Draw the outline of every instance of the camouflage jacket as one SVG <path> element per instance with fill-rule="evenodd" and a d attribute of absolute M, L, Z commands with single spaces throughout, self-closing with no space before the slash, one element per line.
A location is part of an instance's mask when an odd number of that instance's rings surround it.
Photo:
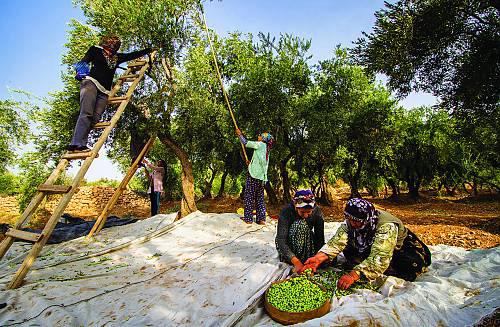
<path fill-rule="evenodd" d="M 373 243 L 368 257 L 359 264 L 354 267 L 353 270 L 364 275 L 367 278 L 371 280 L 375 279 L 381 275 L 386 271 L 390 264 L 394 250 L 396 246 L 398 238 L 398 228 L 397 224 L 391 222 L 377 225 L 377 227 Z M 347 224 L 344 222 L 338 229 L 336 233 L 320 250 L 322 252 L 328 255 L 330 260 L 336 257 L 348 244 Z"/>

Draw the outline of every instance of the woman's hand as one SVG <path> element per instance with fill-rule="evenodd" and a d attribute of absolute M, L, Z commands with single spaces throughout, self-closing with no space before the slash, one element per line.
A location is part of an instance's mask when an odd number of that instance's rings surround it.
<path fill-rule="evenodd" d="M 338 281 L 337 286 L 338 288 L 344 290 L 348 289 L 351 285 L 360 279 L 360 276 L 354 271 L 352 271 L 347 274 L 343 275 Z"/>
<path fill-rule="evenodd" d="M 242 135 L 242 133 L 240 129 L 236 129 L 235 131 L 238 136 Z"/>
<path fill-rule="evenodd" d="M 314 257 L 310 257 L 312 258 L 309 258 L 305 261 L 304 266 L 301 272 L 299 273 L 301 273 L 307 269 L 311 269 L 314 274 L 317 270 L 317 269 L 321 263 L 318 258 Z"/>
<path fill-rule="evenodd" d="M 291 261 L 294 266 L 294 271 L 298 273 L 302 273 L 300 272 L 302 271 L 304 266 L 300 260 L 296 257 L 293 257 L 291 260 Z"/>
<path fill-rule="evenodd" d="M 302 270 L 303 271 L 307 269 L 312 269 L 313 272 L 316 272 L 318 267 L 325 261 L 329 258 L 328 257 L 325 253 L 321 252 L 319 252 L 314 256 L 309 258 L 305 261 L 304 266 Z"/>

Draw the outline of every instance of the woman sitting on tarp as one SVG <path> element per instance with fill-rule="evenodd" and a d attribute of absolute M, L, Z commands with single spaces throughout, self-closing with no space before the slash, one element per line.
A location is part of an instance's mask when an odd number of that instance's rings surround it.
<path fill-rule="evenodd" d="M 311 267 L 314 272 L 321 263 L 335 258 L 342 252 L 346 260 L 344 268 L 351 271 L 339 279 L 337 287 L 341 289 L 347 289 L 363 276 L 371 280 L 383 275 L 392 275 L 410 281 L 414 281 L 418 274 L 422 273 L 431 263 L 431 254 L 427 247 L 416 235 L 406 228 L 399 219 L 387 212 L 375 209 L 372 203 L 360 198 L 352 198 L 347 202 L 344 213 L 345 221 L 338 229 L 336 233 L 320 250 L 315 256 L 308 259 L 300 272 Z"/>
<path fill-rule="evenodd" d="M 303 266 L 303 262 L 308 258 L 314 255 L 325 243 L 324 230 L 324 220 L 322 211 L 315 203 L 315 197 L 311 190 L 300 190 L 295 193 L 292 202 L 281 211 L 278 222 L 276 240 L 276 247 L 278 251 L 280 261 L 290 263 L 294 265 L 295 271 L 300 271 Z"/>

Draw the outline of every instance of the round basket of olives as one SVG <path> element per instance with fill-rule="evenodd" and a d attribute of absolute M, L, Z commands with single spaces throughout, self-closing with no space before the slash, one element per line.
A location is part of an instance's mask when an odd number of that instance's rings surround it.
<path fill-rule="evenodd" d="M 308 279 L 306 275 L 302 275 L 297 277 L 287 279 L 273 283 L 265 292 L 265 308 L 270 317 L 274 320 L 285 325 L 293 324 L 320 317 L 329 312 L 330 308 L 330 300 L 324 287 Z"/>

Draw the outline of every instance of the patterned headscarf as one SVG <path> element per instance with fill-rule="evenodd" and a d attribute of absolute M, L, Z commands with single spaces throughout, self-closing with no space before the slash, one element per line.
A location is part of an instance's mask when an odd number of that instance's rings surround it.
<path fill-rule="evenodd" d="M 295 194 L 293 198 L 293 203 L 296 208 L 314 208 L 315 204 L 315 197 L 312 191 L 308 189 L 304 189 L 306 190 L 298 190 Z"/>
<path fill-rule="evenodd" d="M 103 54 L 107 62 L 108 66 L 110 69 L 114 69 L 116 66 L 117 61 L 117 57 L 116 53 L 117 53 L 121 45 L 121 40 L 116 36 L 105 36 L 103 37 L 102 37 L 99 45 L 104 48 L 108 49 L 111 53 L 112 54 L 109 54 L 105 51 L 103 51 Z"/>
<path fill-rule="evenodd" d="M 264 132 L 259 135 L 262 137 L 262 140 L 265 144 L 266 142 L 266 160 L 269 160 L 269 153 L 272 148 L 274 145 L 274 139 L 271 134 L 267 132 Z"/>
<path fill-rule="evenodd" d="M 355 249 L 360 257 L 366 257 L 370 250 L 374 239 L 379 213 L 375 208 L 373 204 L 361 198 L 351 198 L 346 204 L 344 213 L 348 230 L 349 239 L 354 240 Z M 347 220 L 352 220 L 364 223 L 361 228 L 352 228 Z"/>

